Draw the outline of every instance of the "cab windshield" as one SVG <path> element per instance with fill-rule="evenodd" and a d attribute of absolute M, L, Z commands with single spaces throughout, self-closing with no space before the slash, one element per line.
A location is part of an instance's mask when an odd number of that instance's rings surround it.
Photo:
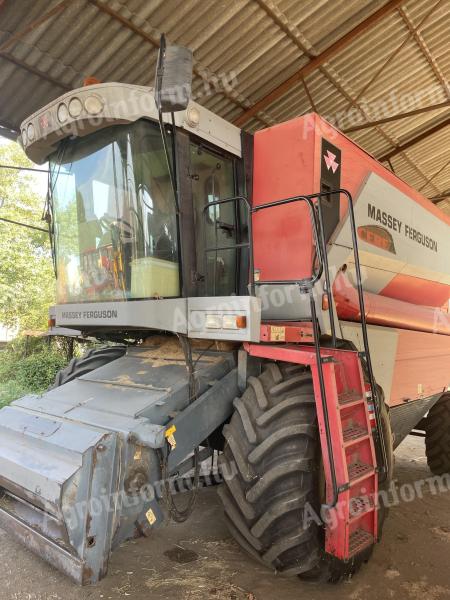
<path fill-rule="evenodd" d="M 50 179 L 54 226 L 54 244 L 57 272 L 57 303 L 111 301 L 146 298 L 176 297 L 180 295 L 175 202 L 159 126 L 144 119 L 129 125 L 115 125 L 84 137 L 64 141 L 50 160 Z"/>

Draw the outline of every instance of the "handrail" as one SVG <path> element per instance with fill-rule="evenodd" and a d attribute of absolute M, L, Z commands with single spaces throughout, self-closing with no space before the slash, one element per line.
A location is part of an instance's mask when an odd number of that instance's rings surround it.
<path fill-rule="evenodd" d="M 320 237 L 319 228 L 315 213 L 314 204 L 309 196 L 302 195 L 291 197 L 278 201 L 262 204 L 251 208 L 251 213 L 254 214 L 262 210 L 279 206 L 295 202 L 304 201 L 308 206 L 316 247 L 318 250 L 318 256 L 319 264 L 316 272 L 311 278 L 307 278 L 300 280 L 279 280 L 255 282 L 255 285 L 263 286 L 264 285 L 297 285 L 302 289 L 310 289 L 320 279 L 323 271 L 323 262 L 324 258 L 321 245 L 319 243 Z"/>
<path fill-rule="evenodd" d="M 350 220 L 356 276 L 356 284 L 358 295 L 361 319 L 361 326 L 363 338 L 364 352 L 375 411 L 375 415 L 382 453 L 383 465 L 383 474 L 382 482 L 388 477 L 388 465 L 386 445 L 384 437 L 383 426 L 382 422 L 380 400 L 378 396 L 370 353 L 370 349 L 367 330 L 367 325 L 361 269 L 359 255 L 359 250 L 356 229 L 356 222 L 354 212 L 354 205 L 352 195 L 346 189 L 338 189 L 330 192 L 323 192 L 309 196 L 311 199 L 334 194 L 338 193 L 346 196 L 348 200 L 348 212 Z M 319 213 L 320 211 L 320 200 L 319 203 Z"/>
<path fill-rule="evenodd" d="M 252 221 L 251 216 L 252 208 L 249 199 L 243 195 L 239 195 L 209 202 L 203 207 L 203 215 L 205 216 L 209 208 L 219 205 L 231 202 L 243 201 L 247 205 L 248 239 L 250 241 L 228 246 L 218 247 L 217 244 L 217 225 L 215 231 L 216 247 L 206 247 L 206 227 L 204 227 L 204 243 L 205 261 L 207 253 L 216 251 L 216 261 L 217 259 L 217 253 L 221 250 L 226 250 L 242 248 L 249 248 L 249 279 L 250 295 L 254 295 L 254 277 L 253 246 Z M 207 265 L 205 265 L 205 277 L 207 277 Z"/>
<path fill-rule="evenodd" d="M 333 502 L 326 508 L 332 508 L 336 506 L 340 490 L 337 485 L 336 473 L 334 464 L 331 434 L 329 427 L 328 409 L 326 403 L 326 395 L 319 338 L 320 334 L 313 292 L 313 287 L 324 274 L 327 294 L 329 299 L 328 306 L 333 347 L 336 347 L 336 327 L 333 308 L 334 301 L 331 286 L 331 280 L 328 260 L 327 245 L 325 238 L 321 198 L 339 194 L 347 197 L 356 274 L 356 284 L 360 308 L 364 353 L 375 410 L 375 414 L 383 461 L 383 480 L 387 477 L 388 469 L 387 454 L 381 417 L 381 408 L 375 381 L 368 337 L 363 288 L 355 219 L 353 198 L 350 192 L 342 188 L 315 194 L 295 196 L 267 203 L 252 207 L 247 197 L 239 196 L 213 201 L 204 206 L 204 213 L 210 207 L 228 202 L 241 200 L 246 203 L 249 213 L 248 226 L 249 242 L 231 247 L 249 247 L 250 259 L 250 289 L 253 296 L 255 286 L 274 285 L 297 285 L 302 293 L 308 293 L 310 297 L 311 314 L 322 404 L 325 420 L 327 447 L 330 458 L 332 483 L 333 487 Z M 252 215 L 263 210 L 289 204 L 296 202 L 305 202 L 308 206 L 316 250 L 317 270 L 308 278 L 297 280 L 254 281 L 253 243 L 252 228 Z M 207 248 L 205 252 L 218 251 L 222 248 Z M 225 247 L 221 249 L 230 249 Z"/>
<path fill-rule="evenodd" d="M 356 280 L 361 317 L 361 326 L 363 338 L 364 353 L 375 410 L 375 414 L 382 455 L 383 467 L 383 481 L 387 476 L 387 454 L 382 423 L 380 401 L 378 397 L 371 358 L 368 338 L 361 270 L 352 195 L 346 190 L 342 188 L 330 191 L 325 191 L 315 194 L 296 196 L 256 206 L 251 209 L 252 214 L 264 209 L 283 205 L 300 200 L 306 201 L 310 210 L 310 217 L 312 222 L 320 268 L 317 273 L 308 280 L 297 281 L 293 280 L 257 282 L 257 285 L 288 285 L 296 284 L 301 287 L 306 283 L 306 290 L 310 294 L 311 316 L 313 324 L 315 346 L 323 412 L 325 417 L 325 425 L 328 451 L 332 468 L 333 501 L 327 508 L 333 508 L 337 503 L 340 491 L 337 485 L 327 407 L 325 399 L 325 390 L 319 340 L 319 333 L 316 308 L 312 292 L 312 288 L 324 272 L 327 296 L 329 300 L 328 305 L 333 346 L 336 347 L 336 331 L 333 307 L 333 300 L 327 250 L 327 243 L 325 238 L 321 198 L 339 194 L 346 195 L 348 202 L 348 211 L 350 220 L 356 275 Z M 316 205 L 318 220 L 315 219 Z M 316 204 L 312 200 L 317 200 Z"/>
<path fill-rule="evenodd" d="M 329 278 L 328 261 L 323 235 L 323 225 L 321 217 L 317 221 L 314 204 L 311 197 L 307 196 L 296 196 L 290 198 L 260 205 L 252 209 L 252 214 L 264 209 L 280 206 L 299 201 L 305 201 L 309 207 L 311 221 L 315 239 L 317 258 L 319 262 L 319 266 L 316 272 L 312 274 L 311 278 L 295 281 L 281 281 L 273 282 L 278 285 L 297 284 L 302 292 L 308 293 L 310 300 L 311 317 L 314 335 L 314 342 L 318 375 L 322 409 L 324 415 L 325 431 L 331 474 L 331 478 L 333 491 L 333 501 L 329 504 L 325 505 L 325 508 L 330 509 L 334 508 L 337 504 L 339 497 L 340 489 L 337 484 L 337 478 L 334 459 L 334 455 L 331 432 L 329 424 L 329 416 L 328 407 L 326 401 L 326 393 L 322 362 L 320 343 L 319 339 L 320 335 L 316 311 L 313 289 L 315 283 L 320 280 L 324 269 Z M 272 282 L 263 281 L 265 282 L 257 282 L 258 285 L 270 285 Z"/>

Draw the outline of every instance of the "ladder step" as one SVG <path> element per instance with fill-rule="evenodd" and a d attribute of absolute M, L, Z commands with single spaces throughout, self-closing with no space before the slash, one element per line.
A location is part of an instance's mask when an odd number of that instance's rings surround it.
<path fill-rule="evenodd" d="M 349 477 L 350 481 L 350 486 L 360 482 L 362 480 L 375 474 L 375 468 L 371 465 L 364 464 L 364 463 L 357 462 L 349 465 L 348 468 Z"/>
<path fill-rule="evenodd" d="M 375 543 L 374 538 L 371 534 L 367 532 L 362 529 L 358 529 L 350 535 L 349 544 L 349 555 L 354 556 Z"/>
<path fill-rule="evenodd" d="M 356 497 L 351 499 L 350 504 L 350 522 L 355 521 L 374 510 L 375 506 L 374 502 L 372 497 L 363 496 L 365 497 Z"/>
<path fill-rule="evenodd" d="M 352 444 L 361 442 L 362 441 L 368 439 L 369 435 L 368 431 L 364 428 L 359 425 L 352 425 L 348 427 L 343 431 L 343 437 L 344 445 L 347 447 Z"/>
<path fill-rule="evenodd" d="M 340 409 L 348 408 L 362 404 L 365 402 L 365 399 L 359 394 L 355 392 L 347 392 L 339 394 L 338 401 L 338 405 Z"/>

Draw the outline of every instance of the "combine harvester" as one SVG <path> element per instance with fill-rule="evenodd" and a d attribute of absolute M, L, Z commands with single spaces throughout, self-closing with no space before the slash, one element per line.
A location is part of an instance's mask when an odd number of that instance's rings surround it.
<path fill-rule="evenodd" d="M 59 298 L 52 326 L 77 329 L 105 344 L 71 363 L 58 376 L 53 388 L 41 396 L 27 396 L 0 411 L 0 527 L 80 584 L 94 583 L 106 574 L 111 550 L 132 537 L 148 536 L 170 516 L 178 522 L 187 518 L 194 502 L 175 497 L 167 480 L 194 471 L 198 483 L 200 462 L 219 450 L 224 483 L 218 490 L 232 535 L 253 557 L 281 575 L 336 581 L 357 571 L 379 541 L 385 515 L 384 497 L 392 479 L 393 449 L 414 429 L 425 433 L 430 470 L 439 475 L 450 470 L 450 219 L 315 113 L 249 135 L 189 99 L 189 51 L 170 46 L 161 52 L 155 95 L 152 89 L 120 83 L 92 84 L 65 94 L 26 119 L 21 127 L 24 152 L 36 163 L 50 162 L 48 211 Z"/>

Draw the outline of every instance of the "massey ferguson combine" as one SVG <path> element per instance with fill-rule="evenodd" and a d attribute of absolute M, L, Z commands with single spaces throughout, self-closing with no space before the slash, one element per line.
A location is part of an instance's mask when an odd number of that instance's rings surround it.
<path fill-rule="evenodd" d="M 450 471 L 450 219 L 315 113 L 249 135 L 189 99 L 188 52 L 172 47 L 162 50 L 155 89 L 116 83 L 92 84 L 65 94 L 28 118 L 22 125 L 22 145 L 32 161 L 50 166 L 48 209 L 57 285 L 54 327 L 74 328 L 105 343 L 59 373 L 53 388 L 41 396 L 27 396 L 0 411 L 0 527 L 80 584 L 94 583 L 106 574 L 111 550 L 132 537 L 149 536 L 169 518 L 182 522 L 190 514 L 194 496 L 176 495 L 170 482 L 189 473 L 198 485 L 200 464 L 218 450 L 223 483 L 218 490 L 231 533 L 254 558 L 281 575 L 335 581 L 357 571 L 379 541 L 385 515 L 384 500 L 392 478 L 393 450 L 413 429 L 425 432 L 429 465 L 436 475 Z"/>

